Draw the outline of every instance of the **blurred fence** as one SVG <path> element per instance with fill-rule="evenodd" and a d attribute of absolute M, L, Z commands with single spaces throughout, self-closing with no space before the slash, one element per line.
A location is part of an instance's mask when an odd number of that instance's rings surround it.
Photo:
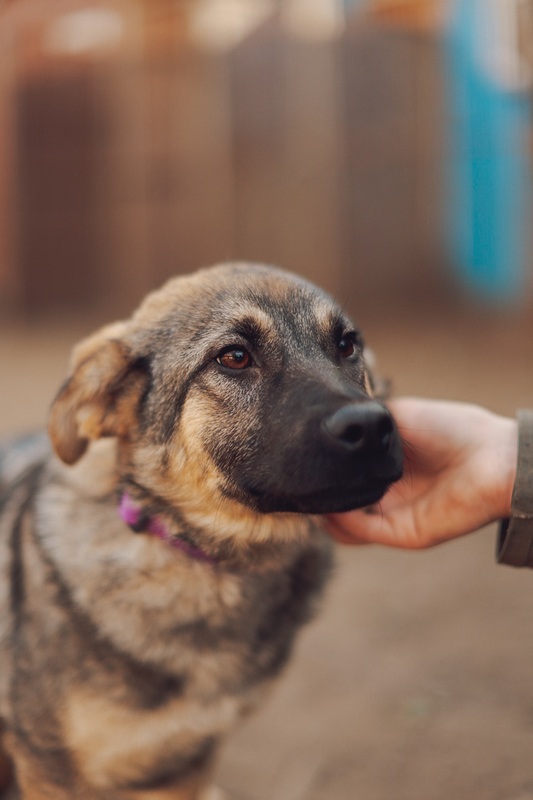
<path fill-rule="evenodd" d="M 104 305 L 115 314 L 128 310 L 144 292 L 171 275 L 231 257 L 274 262 L 317 280 L 341 298 L 403 296 L 440 281 L 445 260 L 443 200 L 444 119 L 443 58 L 435 3 L 428 0 L 377 0 L 373 3 L 327 0 L 13 0 L 0 7 L 0 300 L 2 307 L 27 311 Z"/>

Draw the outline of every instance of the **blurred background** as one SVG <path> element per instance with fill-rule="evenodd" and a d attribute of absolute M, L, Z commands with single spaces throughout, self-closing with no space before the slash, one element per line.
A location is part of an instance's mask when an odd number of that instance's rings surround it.
<path fill-rule="evenodd" d="M 49 404 L 63 378 L 71 345 L 99 324 L 129 313 L 146 292 L 172 275 L 233 258 L 271 262 L 303 274 L 328 289 L 355 316 L 395 392 L 473 401 L 505 414 L 533 404 L 532 178 L 533 0 L 0 0 L 0 434 L 43 426 Z M 286 677 L 267 708 L 230 741 L 218 770 L 218 781 L 238 800 L 526 800 L 533 798 L 533 614 L 533 576 L 493 564 L 494 531 L 490 529 L 428 553 L 406 554 L 370 548 L 339 549 L 337 571 L 320 618 L 304 633 Z"/>

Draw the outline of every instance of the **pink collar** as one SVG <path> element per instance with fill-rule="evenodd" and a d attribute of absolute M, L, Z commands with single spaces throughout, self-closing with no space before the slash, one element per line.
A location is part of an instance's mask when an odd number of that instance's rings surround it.
<path fill-rule="evenodd" d="M 189 556 L 198 560 L 209 563 L 215 563 L 216 559 L 206 553 L 201 549 L 193 546 L 171 534 L 162 521 L 158 516 L 148 517 L 144 517 L 142 508 L 133 501 L 126 491 L 124 491 L 119 506 L 119 515 L 123 521 L 131 527 L 136 533 L 143 532 L 147 532 L 160 539 L 167 542 L 173 547 L 180 550 Z"/>

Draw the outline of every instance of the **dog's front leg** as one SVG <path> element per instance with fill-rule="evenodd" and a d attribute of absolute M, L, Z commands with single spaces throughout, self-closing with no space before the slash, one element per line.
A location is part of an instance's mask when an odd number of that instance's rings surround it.
<path fill-rule="evenodd" d="M 13 796 L 10 792 L 7 796 L 22 800 L 72 800 L 76 796 L 72 791 L 47 782 L 39 775 L 39 771 L 35 769 L 27 762 L 16 759 L 16 786 L 12 788 Z"/>
<path fill-rule="evenodd" d="M 205 787 L 205 776 L 198 776 L 179 787 L 149 790 L 125 794 L 119 793 L 112 796 L 119 800 L 230 800 L 229 796 L 216 787 L 210 786 Z M 46 784 L 35 778 L 29 773 L 22 770 L 19 776 L 19 786 L 20 794 L 15 795 L 22 800 L 75 800 L 78 796 L 80 800 L 94 796 L 81 789 L 81 795 L 75 789 L 64 790 L 50 784 Z M 93 798 L 103 797 L 99 792 Z"/>

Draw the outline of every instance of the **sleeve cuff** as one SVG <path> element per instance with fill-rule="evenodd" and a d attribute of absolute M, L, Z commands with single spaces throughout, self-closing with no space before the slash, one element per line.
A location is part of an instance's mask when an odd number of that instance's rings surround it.
<path fill-rule="evenodd" d="M 512 496 L 510 519 L 501 520 L 497 541 L 496 558 L 498 562 L 517 567 L 528 567 L 533 568 L 533 410 L 521 410 L 517 412 L 518 426 L 518 456 L 517 473 Z"/>

